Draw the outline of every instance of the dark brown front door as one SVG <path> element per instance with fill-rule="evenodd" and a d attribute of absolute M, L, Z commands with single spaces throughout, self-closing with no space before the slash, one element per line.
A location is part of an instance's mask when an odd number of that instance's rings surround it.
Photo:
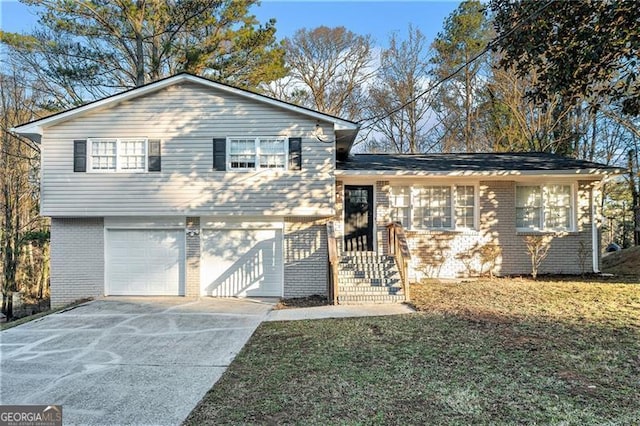
<path fill-rule="evenodd" d="M 345 251 L 373 251 L 373 186 L 351 186 L 347 185 L 344 189 L 344 225 Z"/>

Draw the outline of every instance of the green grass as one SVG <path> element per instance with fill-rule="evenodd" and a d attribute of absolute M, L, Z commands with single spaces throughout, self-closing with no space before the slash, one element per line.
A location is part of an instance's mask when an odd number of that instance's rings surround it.
<path fill-rule="evenodd" d="M 640 418 L 640 284 L 552 282 L 501 279 L 461 284 L 429 283 L 413 287 L 413 300 L 420 314 L 399 316 L 270 323 L 262 324 L 232 365 L 186 420 L 186 424 L 483 424 L 491 423 L 588 424 L 639 424 Z"/>

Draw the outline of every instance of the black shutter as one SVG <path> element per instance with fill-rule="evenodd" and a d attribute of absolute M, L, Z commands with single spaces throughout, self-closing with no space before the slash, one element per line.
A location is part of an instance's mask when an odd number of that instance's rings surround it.
<path fill-rule="evenodd" d="M 148 142 L 148 172 L 157 172 L 161 171 L 161 141 L 158 139 L 150 139 Z"/>
<path fill-rule="evenodd" d="M 213 171 L 226 171 L 226 138 L 213 138 Z"/>
<path fill-rule="evenodd" d="M 87 140 L 74 140 L 74 172 L 86 172 L 87 154 Z"/>
<path fill-rule="evenodd" d="M 289 170 L 301 170 L 302 160 L 302 153 L 301 138 L 289 138 Z"/>

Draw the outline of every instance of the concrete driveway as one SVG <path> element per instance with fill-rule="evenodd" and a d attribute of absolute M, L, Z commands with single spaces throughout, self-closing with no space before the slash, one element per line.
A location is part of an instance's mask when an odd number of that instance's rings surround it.
<path fill-rule="evenodd" d="M 273 301 L 223 299 L 145 298 L 119 298 L 102 299 L 7 330 L 0 333 L 0 404 L 59 404 L 63 406 L 63 424 L 179 424 L 219 378 L 273 306 Z"/>

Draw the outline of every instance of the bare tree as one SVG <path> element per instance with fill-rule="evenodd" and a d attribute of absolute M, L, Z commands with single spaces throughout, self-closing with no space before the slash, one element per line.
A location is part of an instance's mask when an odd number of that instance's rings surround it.
<path fill-rule="evenodd" d="M 0 104 L 2 108 L 0 116 L 1 143 L 0 160 L 0 261 L 2 268 L 2 290 L 3 296 L 2 311 L 9 320 L 13 314 L 13 293 L 18 291 L 20 281 L 24 282 L 32 279 L 35 267 L 31 268 L 30 274 L 18 273 L 25 258 L 24 248 L 30 243 L 35 233 L 48 234 L 45 223 L 38 216 L 38 183 L 39 149 L 35 145 L 12 134 L 10 128 L 32 118 L 38 103 L 38 98 L 34 96 L 25 88 L 23 75 L 15 72 L 11 75 L 0 74 Z M 34 267 L 35 261 L 32 256 L 29 260 Z M 41 265 L 40 272 L 47 271 Z"/>
<path fill-rule="evenodd" d="M 369 126 L 373 132 L 382 136 L 374 142 L 377 149 L 387 151 L 417 153 L 427 149 L 424 129 L 427 124 L 430 110 L 431 96 L 419 96 L 427 88 L 429 62 L 426 39 L 420 30 L 409 25 L 407 40 L 399 41 L 396 34 L 392 34 L 389 40 L 389 47 L 381 52 L 380 67 L 369 93 L 369 106 L 372 122 Z"/>
<path fill-rule="evenodd" d="M 546 104 L 538 105 L 527 96 L 528 91 L 537 80 L 537 74 L 533 71 L 526 77 L 519 77 L 513 69 L 505 69 L 494 67 L 487 85 L 488 97 L 483 108 L 487 113 L 485 117 L 486 122 L 482 130 L 494 151 L 528 151 L 575 153 L 577 143 L 575 138 L 584 134 L 588 121 L 588 116 L 576 111 L 577 107 L 573 105 L 566 106 L 559 97 L 549 99 Z"/>
<path fill-rule="evenodd" d="M 356 119 L 361 113 L 363 103 L 364 87 L 373 74 L 372 65 L 372 43 L 370 35 L 358 35 L 342 27 L 331 28 L 322 26 L 311 30 L 299 29 L 292 38 L 284 39 L 286 65 L 289 67 L 293 85 L 298 90 L 303 89 L 307 94 L 304 104 L 326 113 Z"/>

